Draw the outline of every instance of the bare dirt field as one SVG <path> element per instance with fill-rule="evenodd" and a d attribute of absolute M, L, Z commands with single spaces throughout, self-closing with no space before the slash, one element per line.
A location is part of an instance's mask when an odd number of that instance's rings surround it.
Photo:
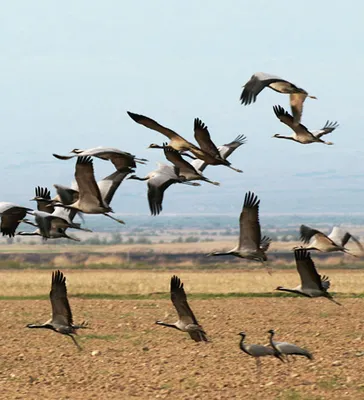
<path fill-rule="evenodd" d="M 109 271 L 64 271 L 67 277 L 68 289 L 75 322 L 89 321 L 91 329 L 81 331 L 77 339 L 84 349 L 79 352 L 68 337 L 45 330 L 32 330 L 25 328 L 26 323 L 45 322 L 51 313 L 49 300 L 1 300 L 0 350 L 0 399 L 151 399 L 156 398 L 195 399 L 275 399 L 279 400 L 364 399 L 364 298 L 338 298 L 344 306 L 338 306 L 325 299 L 287 298 L 211 298 L 203 300 L 196 293 L 222 293 L 235 282 L 261 282 L 262 286 L 286 279 L 282 284 L 296 282 L 297 277 L 291 271 L 275 273 L 271 276 L 262 271 L 257 274 L 230 271 L 210 274 L 184 271 L 181 277 L 184 281 L 187 293 L 195 293 L 190 299 L 190 305 L 211 339 L 211 343 L 194 343 L 185 333 L 155 325 L 157 319 L 175 322 L 176 315 L 170 301 L 152 297 L 146 300 L 126 300 L 80 299 L 71 296 L 81 292 L 96 293 L 95 288 L 101 286 L 103 293 L 115 293 L 115 282 L 121 284 L 117 293 L 138 292 L 135 281 L 142 281 L 140 292 L 168 291 L 170 273 L 152 273 Z M 310 350 L 314 356 L 313 362 L 303 358 L 284 364 L 274 358 L 262 358 L 262 375 L 258 376 L 254 359 L 240 351 L 238 332 L 244 330 L 247 334 L 247 343 L 268 343 L 267 330 L 273 328 L 277 330 L 277 340 L 293 342 Z M 1 295 L 36 295 L 49 293 L 50 271 L 10 272 L 0 272 Z M 329 271 L 332 279 L 349 289 L 360 285 L 364 273 L 357 273 L 351 282 L 349 278 L 352 271 Z M 244 284 L 238 284 L 235 289 L 244 289 Z M 123 279 L 115 277 L 123 277 L 128 282 L 122 286 Z"/>
<path fill-rule="evenodd" d="M 242 298 L 238 299 L 190 300 L 191 306 L 213 342 L 196 344 L 181 332 L 155 325 L 157 319 L 176 320 L 169 300 L 145 300 L 131 301 L 70 299 L 76 321 L 89 320 L 92 330 L 83 330 L 78 339 L 84 350 L 79 352 L 69 338 L 50 331 L 25 329 L 28 322 L 44 322 L 49 314 L 49 301 L 1 301 L 1 365 L 0 370 L 1 398 L 6 399 L 150 399 L 154 398 L 199 399 L 327 399 L 364 399 L 364 382 L 363 299 L 343 299 L 344 306 L 340 307 L 324 299 L 312 300 L 301 298 Z M 254 360 L 239 350 L 237 332 L 246 330 L 248 343 L 267 343 L 266 330 L 276 328 L 279 339 L 294 342 L 311 350 L 315 357 L 314 362 L 302 359 L 283 364 L 273 358 L 262 359 L 262 375 L 258 377 Z"/>

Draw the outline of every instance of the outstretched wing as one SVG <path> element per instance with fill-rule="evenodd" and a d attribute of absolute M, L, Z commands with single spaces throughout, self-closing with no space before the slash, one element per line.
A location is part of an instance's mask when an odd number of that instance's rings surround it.
<path fill-rule="evenodd" d="M 143 125 L 148 128 L 156 131 L 166 136 L 167 137 L 171 140 L 177 137 L 182 137 L 172 130 L 161 125 L 156 121 L 146 116 L 138 114 L 133 113 L 128 111 L 128 115 L 136 122 L 139 124 Z"/>
<path fill-rule="evenodd" d="M 295 125 L 299 125 L 301 120 L 303 109 L 303 104 L 308 95 L 308 93 L 304 91 L 303 92 L 295 93 L 291 93 L 290 96 L 290 104 L 293 116 L 293 121 Z"/>
<path fill-rule="evenodd" d="M 327 121 L 323 128 L 320 129 L 320 130 L 312 132 L 317 138 L 321 138 L 322 136 L 332 132 L 333 131 L 338 127 L 339 127 L 339 123 L 338 125 L 337 121 L 333 122 L 331 121 Z"/>
<path fill-rule="evenodd" d="M 180 279 L 176 276 L 172 276 L 170 286 L 171 300 L 178 314 L 180 320 L 185 322 L 187 325 L 192 323 L 198 325 L 198 322 L 187 302 L 187 297 L 185 293 L 183 284 Z"/>
<path fill-rule="evenodd" d="M 240 233 L 239 248 L 248 248 L 254 250 L 258 250 L 261 243 L 261 231 L 259 219 L 259 205 L 260 201 L 256 195 L 252 192 L 248 192 L 245 196 L 243 208 L 239 218 L 240 226 Z"/>
<path fill-rule="evenodd" d="M 173 184 L 181 181 L 175 172 L 177 167 L 171 167 L 171 173 L 158 173 L 152 178 L 148 180 L 148 197 L 149 207 L 152 215 L 159 215 L 162 210 L 162 204 L 164 196 L 164 192 Z"/>
<path fill-rule="evenodd" d="M 124 171 L 116 171 L 110 175 L 107 176 L 97 183 L 102 197 L 105 203 L 109 205 L 116 191 L 119 187 L 122 182 L 126 177 L 126 176 L 131 173 L 135 171 L 130 168 L 124 168 Z"/>
<path fill-rule="evenodd" d="M 73 319 L 72 314 L 68 300 L 67 296 L 66 281 L 65 277 L 61 271 L 57 270 L 52 273 L 52 284 L 50 294 L 50 299 L 52 307 L 52 321 L 63 325 L 70 326 L 73 324 Z"/>
<path fill-rule="evenodd" d="M 189 171 L 193 173 L 197 173 L 197 172 L 193 166 L 182 157 L 178 151 L 169 146 L 168 147 L 166 143 L 164 143 L 164 152 L 166 159 L 172 163 L 179 169 L 180 175 L 183 175 L 184 170 L 185 171 Z"/>
<path fill-rule="evenodd" d="M 1 219 L 1 224 L 0 229 L 3 236 L 15 237 L 15 232 L 22 219 L 26 216 L 27 210 L 30 211 L 31 209 L 21 207 L 16 205 L 12 206 L 7 203 L 0 203 L 5 207 L 1 207 L 0 211 Z"/>
<path fill-rule="evenodd" d="M 220 157 L 220 154 L 216 146 L 212 141 L 209 133 L 208 128 L 199 118 L 195 118 L 194 123 L 194 133 L 195 138 L 199 145 L 202 151 L 203 151 L 215 157 Z"/>
<path fill-rule="evenodd" d="M 260 249 L 265 252 L 267 252 L 272 241 L 272 239 L 267 236 L 263 236 L 260 243 Z"/>
<path fill-rule="evenodd" d="M 280 121 L 285 124 L 292 129 L 292 130 L 297 131 L 297 126 L 302 130 L 306 131 L 308 133 L 306 134 L 311 134 L 304 125 L 300 124 L 296 124 L 294 118 L 282 107 L 279 105 L 275 105 L 277 106 L 273 106 L 273 109 L 275 114 Z"/>
<path fill-rule="evenodd" d="M 218 146 L 218 148 L 220 155 L 223 159 L 227 159 L 236 149 L 247 142 L 247 139 L 245 135 L 238 135 L 234 140 L 229 143 L 225 144 L 221 146 Z"/>
<path fill-rule="evenodd" d="M 305 249 L 296 249 L 294 252 L 296 263 L 297 270 L 300 276 L 301 280 L 302 289 L 313 289 L 324 290 L 321 280 L 321 278 L 317 271 L 308 251 Z"/>
<path fill-rule="evenodd" d="M 248 105 L 255 102 L 258 95 L 264 88 L 275 82 L 288 82 L 276 76 L 260 72 L 254 74 L 250 79 L 244 86 L 244 88 L 240 97 L 241 103 L 244 105 Z"/>
<path fill-rule="evenodd" d="M 97 201 L 100 205 L 104 205 L 103 200 L 98 186 L 95 179 L 94 172 L 93 163 L 91 157 L 88 156 L 84 157 L 78 157 L 77 160 L 75 173 L 75 177 L 79 190 L 79 197 L 80 201 L 91 202 L 96 203 Z"/>

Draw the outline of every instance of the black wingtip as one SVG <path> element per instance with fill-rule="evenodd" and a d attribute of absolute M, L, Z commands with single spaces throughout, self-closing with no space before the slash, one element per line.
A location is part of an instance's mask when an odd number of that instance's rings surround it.
<path fill-rule="evenodd" d="M 306 250 L 308 249 L 303 248 L 299 248 L 301 249 L 296 249 L 294 250 L 295 260 L 297 261 L 302 260 L 306 260 L 311 258 L 310 256 L 310 252 Z"/>
<path fill-rule="evenodd" d="M 259 206 L 260 202 L 257 195 L 256 196 L 254 192 L 250 192 L 250 191 L 245 194 L 244 203 L 244 207 L 250 208 L 257 207 Z"/>
<path fill-rule="evenodd" d="M 55 284 L 65 284 L 66 280 L 66 278 L 63 273 L 59 270 L 57 270 L 52 272 L 52 285 Z"/>
<path fill-rule="evenodd" d="M 93 163 L 92 158 L 89 156 L 79 156 L 81 157 L 77 157 L 77 164 L 90 164 L 92 165 Z"/>
<path fill-rule="evenodd" d="M 127 111 L 127 113 L 131 119 L 132 119 L 136 122 L 139 122 L 142 118 L 143 120 L 144 116 L 139 114 L 134 113 Z"/>
<path fill-rule="evenodd" d="M 199 118 L 195 118 L 194 121 L 194 127 L 195 131 L 197 129 L 205 130 L 203 129 L 208 129 L 207 125 L 200 119 Z"/>
<path fill-rule="evenodd" d="M 175 275 L 173 275 L 171 279 L 170 286 L 172 292 L 175 289 L 183 289 L 183 284 L 180 279 L 180 278 Z"/>

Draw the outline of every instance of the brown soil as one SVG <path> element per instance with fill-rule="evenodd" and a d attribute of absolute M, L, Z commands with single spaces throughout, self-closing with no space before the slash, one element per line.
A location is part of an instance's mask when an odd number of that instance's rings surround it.
<path fill-rule="evenodd" d="M 88 319 L 92 330 L 82 330 L 78 339 L 84 350 L 79 352 L 69 338 L 50 331 L 25 329 L 25 324 L 32 322 L 45 322 L 50 312 L 49 301 L 1 301 L 0 354 L 0 399 L 144 399 L 163 398 L 186 399 L 279 399 L 283 400 L 316 399 L 364 399 L 364 317 L 364 299 L 341 299 L 344 306 L 340 307 L 324 299 L 311 300 L 303 298 L 258 298 L 191 300 L 190 304 L 212 341 L 208 344 L 192 342 L 185 333 L 155 325 L 157 319 L 175 320 L 176 316 L 170 302 L 166 300 L 131 301 L 70 299 L 76 322 Z M 314 355 L 314 362 L 300 357 L 293 362 L 283 364 L 274 358 L 262 358 L 262 375 L 257 375 L 255 360 L 240 351 L 238 332 L 244 330 L 247 334 L 247 342 L 268 344 L 266 331 L 271 328 L 277 329 L 277 340 L 293 342 L 310 350 Z M 91 355 L 97 349 L 101 354 Z"/>

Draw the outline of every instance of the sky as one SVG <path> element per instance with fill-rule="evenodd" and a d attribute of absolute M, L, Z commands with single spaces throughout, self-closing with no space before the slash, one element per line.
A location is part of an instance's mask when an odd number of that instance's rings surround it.
<path fill-rule="evenodd" d="M 69 185 L 73 180 L 75 160 L 61 161 L 52 157 L 52 153 L 65 154 L 74 148 L 115 147 L 149 160 L 149 164 L 137 168 L 137 175 L 143 176 L 156 167 L 156 162 L 164 160 L 161 151 L 147 148 L 152 143 L 162 143 L 165 138 L 160 134 L 137 124 L 128 117 L 126 110 L 147 115 L 193 141 L 193 119 L 198 116 L 207 124 L 212 138 L 218 145 L 229 142 L 239 134 L 247 135 L 248 142 L 231 155 L 230 162 L 245 172 L 240 174 L 221 166 L 207 167 L 205 176 L 222 184 L 219 188 L 205 183 L 199 188 L 175 185 L 166 192 L 163 212 L 167 214 L 220 213 L 239 213 L 246 191 L 252 190 L 260 197 L 262 213 L 364 213 L 362 105 L 364 58 L 362 50 L 364 31 L 362 20 L 364 4 L 358 0 L 346 2 L 330 1 L 281 2 L 228 0 L 170 2 L 162 1 L 69 1 L 57 2 L 20 0 L 3 3 L 0 18 L 0 166 L 1 201 L 11 201 L 28 207 L 36 186 Z M 273 74 L 289 80 L 319 99 L 306 99 L 302 122 L 310 129 L 319 129 L 328 120 L 338 121 L 341 126 L 326 138 L 336 144 L 329 146 L 317 144 L 302 145 L 289 141 L 271 138 L 275 134 L 291 135 L 290 130 L 276 119 L 271 106 L 279 104 L 289 111 L 289 98 L 266 88 L 252 106 L 242 106 L 239 101 L 242 86 L 258 70 Z M 149 215 L 145 182 L 124 181 L 111 204 L 116 213 Z M 113 172 L 112 163 L 94 160 L 96 178 L 101 178 Z"/>

